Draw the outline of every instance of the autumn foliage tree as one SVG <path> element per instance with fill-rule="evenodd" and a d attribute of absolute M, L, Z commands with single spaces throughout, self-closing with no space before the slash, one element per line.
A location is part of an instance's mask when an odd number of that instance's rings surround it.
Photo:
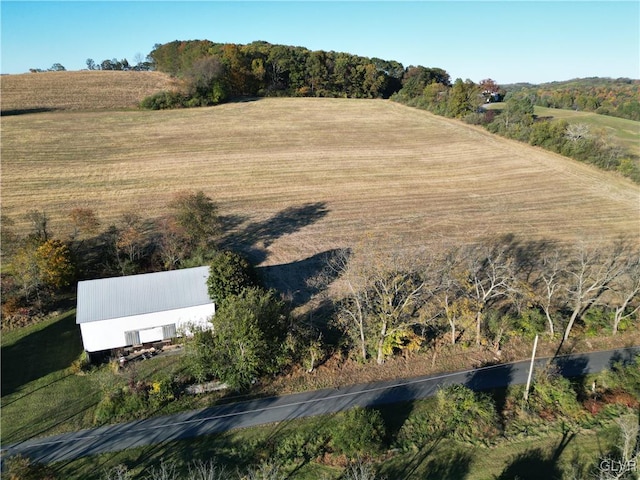
<path fill-rule="evenodd" d="M 216 238 L 221 233 L 221 224 L 218 215 L 218 210 L 213 200 L 202 191 L 193 192 L 185 191 L 176 194 L 168 205 L 172 213 L 173 218 L 182 231 L 186 241 L 184 247 L 193 250 L 205 250 L 211 247 Z"/>
<path fill-rule="evenodd" d="M 11 264 L 13 275 L 20 286 L 24 297 L 28 300 L 35 297 L 37 306 L 42 307 L 44 301 L 48 299 L 51 294 L 69 285 L 74 276 L 75 271 L 68 247 L 60 241 L 55 239 L 51 239 L 39 244 L 35 242 L 26 242 L 15 254 Z"/>

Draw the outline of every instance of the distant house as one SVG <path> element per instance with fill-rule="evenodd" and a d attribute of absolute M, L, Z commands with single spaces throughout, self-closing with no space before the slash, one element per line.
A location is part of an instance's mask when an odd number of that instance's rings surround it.
<path fill-rule="evenodd" d="M 209 297 L 206 283 L 209 273 L 209 266 L 154 273 L 84 281 L 78 282 L 76 322 L 80 327 L 84 348 L 89 354 L 126 347 L 156 342 L 176 337 L 191 325 L 209 326 L 208 321 L 215 312 L 215 305 Z"/>

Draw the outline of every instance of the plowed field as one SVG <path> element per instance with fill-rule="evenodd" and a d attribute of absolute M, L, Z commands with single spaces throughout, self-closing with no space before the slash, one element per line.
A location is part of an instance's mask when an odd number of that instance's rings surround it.
<path fill-rule="evenodd" d="M 492 234 L 515 233 L 527 238 L 552 238 L 566 241 L 607 239 L 623 234 L 640 234 L 640 188 L 627 180 L 555 154 L 492 135 L 480 129 L 387 101 L 369 100 L 284 98 L 225 104 L 219 107 L 171 111 L 55 112 L 11 116 L 2 118 L 2 210 L 26 229 L 22 215 L 34 207 L 48 212 L 54 232 L 63 235 L 67 211 L 76 206 L 92 207 L 106 226 L 131 209 L 149 218 L 163 213 L 172 194 L 181 190 L 202 190 L 218 202 L 237 240 L 265 252 L 264 264 L 287 263 L 367 239 L 381 245 L 391 241 L 407 248 L 463 242 Z"/>

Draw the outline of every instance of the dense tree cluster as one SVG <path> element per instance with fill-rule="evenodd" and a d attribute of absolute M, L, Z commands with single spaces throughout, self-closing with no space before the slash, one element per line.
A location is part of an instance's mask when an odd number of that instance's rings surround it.
<path fill-rule="evenodd" d="M 635 80 L 624 78 L 614 79 L 597 77 L 572 80 L 564 82 L 554 82 L 537 85 L 521 84 L 506 86 L 506 92 L 515 93 L 530 98 L 535 105 L 546 107 L 570 109 L 592 112 L 640 121 L 640 80 Z"/>
<path fill-rule="evenodd" d="M 511 95 L 505 103 L 503 109 L 497 113 L 491 111 L 467 118 L 467 120 L 484 125 L 489 131 L 547 149 L 578 160 L 595 165 L 602 169 L 616 171 L 640 183 L 640 164 L 607 130 L 594 128 L 584 123 L 570 123 L 565 120 L 549 120 L 535 117 L 533 103 L 529 97 L 520 95 Z"/>
<path fill-rule="evenodd" d="M 147 108 L 166 108 L 178 106 L 214 105 L 230 98 L 245 96 L 303 96 L 369 98 L 386 98 L 401 88 L 401 81 L 405 72 L 401 63 L 375 58 L 368 58 L 339 52 L 311 51 L 305 48 L 257 42 L 245 45 L 215 43 L 205 40 L 199 41 L 177 41 L 155 46 L 149 56 L 157 70 L 184 79 L 187 85 L 185 94 L 161 93 L 144 101 L 142 105 Z M 441 77 L 448 77 L 444 71 L 437 69 Z"/>

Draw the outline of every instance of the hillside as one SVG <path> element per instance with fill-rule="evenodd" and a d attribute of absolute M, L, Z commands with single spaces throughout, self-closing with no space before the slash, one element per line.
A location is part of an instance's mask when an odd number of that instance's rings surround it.
<path fill-rule="evenodd" d="M 272 98 L 208 108 L 154 112 L 54 112 L 3 118 L 3 212 L 18 221 L 18 228 L 27 228 L 22 215 L 35 207 L 48 212 L 54 232 L 64 234 L 68 210 L 79 206 L 93 208 L 105 226 L 117 220 L 122 213 L 133 210 L 146 216 L 161 215 L 174 191 L 201 189 L 218 202 L 232 229 L 229 240 L 254 253 L 265 265 L 297 261 L 337 247 L 346 247 L 366 239 L 386 246 L 391 241 L 407 248 L 467 242 L 482 236 L 512 232 L 531 238 L 553 237 L 564 241 L 595 240 L 626 234 L 638 235 L 640 213 L 640 189 L 629 181 L 566 158 L 493 135 L 481 129 L 387 101 L 296 98 Z"/>
<path fill-rule="evenodd" d="M 604 131 L 613 136 L 622 145 L 636 158 L 640 158 L 640 122 L 622 118 L 599 114 L 593 112 L 579 111 L 569 109 L 553 108 L 534 106 L 534 113 L 538 120 L 565 120 L 569 123 L 586 124 L 595 131 Z M 495 103 L 487 104 L 484 108 L 488 110 L 500 110 L 505 108 L 505 102 L 497 102 Z"/>
<path fill-rule="evenodd" d="M 13 75 L 3 75 L 0 79 L 1 105 L 2 115 L 57 110 L 106 110 L 135 108 L 143 98 L 156 92 L 174 88 L 175 81 L 165 74 L 157 72 L 117 71 L 80 71 L 68 72 L 48 72 Z"/>
<path fill-rule="evenodd" d="M 532 98 L 535 105 L 543 107 L 560 108 L 594 112 L 632 120 L 640 121 L 640 80 L 624 78 L 617 79 L 593 77 L 594 78 L 579 78 L 566 81 L 545 83 L 539 85 L 523 84 L 505 85 L 505 90 L 510 94 L 517 93 Z"/>

